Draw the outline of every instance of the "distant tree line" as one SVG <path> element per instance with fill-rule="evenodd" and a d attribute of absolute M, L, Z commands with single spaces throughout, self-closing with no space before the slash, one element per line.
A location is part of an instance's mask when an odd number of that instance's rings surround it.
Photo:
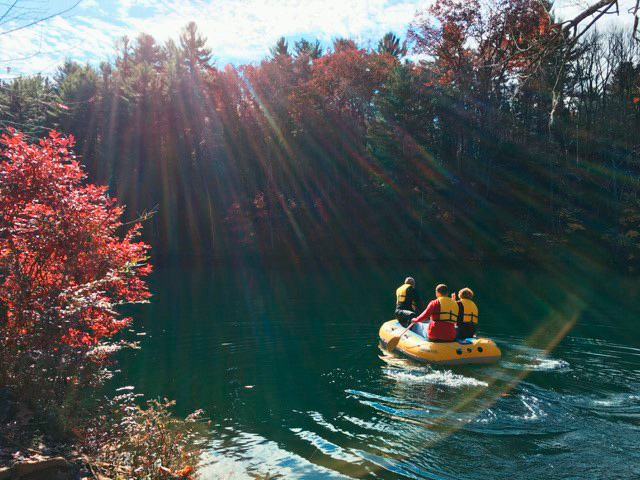
<path fill-rule="evenodd" d="M 370 49 L 342 37 L 325 49 L 317 40 L 278 41 L 268 58 L 254 65 L 216 67 L 210 50 L 194 23 L 187 24 L 177 40 L 160 45 L 148 34 L 118 41 L 115 61 L 94 67 L 67 60 L 52 78 L 35 76 L 0 83 L 0 122 L 36 137 L 51 127 L 76 136 L 78 152 L 92 182 L 107 185 L 133 219 L 145 211 L 158 210 L 144 230 L 155 255 L 229 256 L 253 254 L 265 257 L 380 258 L 481 257 L 494 254 L 534 257 L 556 251 L 611 258 L 630 265 L 640 260 L 640 50 L 628 31 L 591 31 L 575 41 L 558 28 L 543 2 L 528 0 L 495 1 L 502 8 L 486 10 L 473 1 L 440 0 L 427 11 L 417 15 L 407 34 L 408 45 L 391 32 Z"/>

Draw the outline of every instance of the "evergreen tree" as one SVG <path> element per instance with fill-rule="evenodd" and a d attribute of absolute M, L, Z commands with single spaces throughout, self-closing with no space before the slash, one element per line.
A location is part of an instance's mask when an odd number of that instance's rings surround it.
<path fill-rule="evenodd" d="M 354 40 L 342 37 L 340 37 L 333 40 L 333 51 L 337 53 L 342 51 L 349 50 L 354 50 L 358 48 L 357 44 Z"/>
<path fill-rule="evenodd" d="M 131 50 L 130 39 L 126 35 L 115 41 L 116 54 L 115 63 L 116 68 L 122 77 L 128 76 L 131 66 Z"/>
<path fill-rule="evenodd" d="M 318 39 L 313 44 L 304 38 L 300 40 L 295 42 L 295 52 L 297 57 L 306 56 L 311 59 L 316 59 L 322 56 L 323 50 Z"/>
<path fill-rule="evenodd" d="M 97 97 L 98 83 L 97 75 L 93 68 L 88 65 L 82 66 L 78 63 L 67 60 L 63 66 L 59 68 L 54 76 L 55 86 L 55 105 L 57 106 L 55 122 L 60 131 L 76 132 L 77 149 L 83 156 L 89 154 L 95 133 L 97 117 L 95 109 L 99 102 Z"/>
<path fill-rule="evenodd" d="M 407 52 L 406 41 L 400 45 L 400 40 L 393 32 L 389 32 L 379 41 L 377 51 L 380 54 L 388 54 L 393 56 L 399 58 L 406 56 Z"/>
<path fill-rule="evenodd" d="M 132 61 L 137 64 L 144 62 L 155 67 L 159 66 L 163 59 L 164 53 L 159 45 L 157 45 L 154 38 L 150 35 L 142 33 L 136 38 L 136 44 L 133 49 L 132 56 Z"/>
<path fill-rule="evenodd" d="M 0 83 L 0 125 L 4 128 L 11 126 L 33 137 L 39 137 L 46 133 L 48 127 L 52 127 L 52 120 L 55 113 L 59 108 L 54 101 L 54 92 L 49 79 L 39 75 L 28 77 L 19 77 L 7 82 Z"/>
<path fill-rule="evenodd" d="M 126 36 L 117 42 L 115 61 L 94 68 L 68 60 L 54 73 L 52 81 L 39 75 L 0 82 L 0 126 L 14 126 L 39 138 L 47 127 L 57 127 L 78 138 L 78 151 L 93 183 L 108 184 L 112 195 L 128 206 L 128 220 L 159 205 L 159 212 L 145 234 L 158 255 L 191 251 L 194 255 L 249 251 L 266 255 L 288 255 L 333 249 L 375 256 L 401 245 L 403 251 L 422 252 L 452 244 L 456 254 L 470 249 L 469 239 L 478 239 L 473 250 L 532 252 L 570 245 L 611 248 L 617 258 L 640 258 L 640 225 L 634 215 L 640 175 L 637 132 L 640 127 L 640 47 L 615 34 L 586 36 L 574 47 L 552 36 L 556 46 L 532 62 L 527 55 L 553 31 L 536 0 L 507 1 L 506 10 L 491 9 L 492 22 L 482 23 L 471 3 L 438 0 L 438 22 L 417 21 L 413 28 L 414 53 L 426 53 L 427 60 L 399 62 L 406 49 L 395 34 L 386 34 L 373 51 L 359 48 L 353 40 L 338 38 L 324 55 L 319 41 L 299 40 L 290 48 L 283 37 L 260 64 L 214 69 L 205 40 L 192 22 L 183 29 L 178 40 L 159 46 L 150 35 L 140 34 L 133 43 Z M 381 227 L 364 246 L 358 234 L 374 224 Z M 437 232 L 437 238 L 422 238 L 430 232 Z M 425 224 L 428 210 L 433 224 Z"/>
<path fill-rule="evenodd" d="M 206 47 L 206 38 L 201 35 L 198 30 L 195 22 L 189 22 L 182 30 L 180 36 L 180 46 L 183 52 L 186 64 L 191 73 L 201 70 L 205 70 L 210 68 L 211 57 L 211 49 Z"/>
<path fill-rule="evenodd" d="M 284 37 L 280 37 L 276 43 L 276 45 L 270 49 L 271 54 L 274 59 L 281 57 L 290 57 L 291 55 L 288 48 L 288 43 Z"/>

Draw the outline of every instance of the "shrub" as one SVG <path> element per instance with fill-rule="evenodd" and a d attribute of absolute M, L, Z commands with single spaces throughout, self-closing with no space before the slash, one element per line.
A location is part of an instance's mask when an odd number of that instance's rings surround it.
<path fill-rule="evenodd" d="M 98 386 L 108 373 L 105 367 L 119 344 L 109 344 L 109 339 L 131 323 L 131 318 L 122 318 L 115 309 L 121 304 L 145 302 L 150 296 L 143 278 L 152 269 L 147 262 L 148 245 L 136 240 L 140 230 L 139 223 L 126 229 L 120 219 L 124 209 L 107 195 L 107 188 L 86 184 L 86 177 L 72 151 L 74 139 L 52 132 L 37 144 L 29 143 L 21 133 L 11 130 L 0 138 L 0 387 L 4 387 L 20 401 L 29 403 L 44 413 L 56 415 L 63 411 L 72 413 L 83 397 L 80 393 L 84 388 Z"/>
<path fill-rule="evenodd" d="M 89 441 L 88 446 L 92 459 L 90 463 L 91 468 L 110 478 L 137 478 L 141 479 L 162 478 L 190 478 L 194 473 L 199 460 L 201 449 L 208 437 L 208 422 L 203 422 L 201 410 L 196 412 L 183 419 L 172 416 L 170 410 L 176 402 L 165 400 L 150 400 L 143 407 L 136 405 L 134 395 L 125 395 L 114 398 L 115 408 L 107 413 L 88 434 Z"/>

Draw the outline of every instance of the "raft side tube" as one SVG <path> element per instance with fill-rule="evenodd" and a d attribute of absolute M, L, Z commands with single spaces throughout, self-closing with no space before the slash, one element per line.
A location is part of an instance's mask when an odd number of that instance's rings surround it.
<path fill-rule="evenodd" d="M 497 362 L 501 357 L 501 352 L 497 345 L 489 338 L 475 337 L 452 342 L 432 342 L 409 329 L 401 338 L 396 349 L 406 356 L 419 361 L 433 364 L 444 365 L 479 364 L 488 364 Z M 390 339 L 398 336 L 405 328 L 396 320 L 391 320 L 382 325 L 379 332 L 380 340 L 384 347 Z"/>

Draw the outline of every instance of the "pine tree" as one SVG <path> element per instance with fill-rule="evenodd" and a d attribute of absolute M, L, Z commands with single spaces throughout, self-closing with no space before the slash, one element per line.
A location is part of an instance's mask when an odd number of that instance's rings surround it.
<path fill-rule="evenodd" d="M 211 49 L 205 46 L 207 39 L 200 34 L 195 23 L 190 21 L 182 30 L 180 37 L 180 44 L 185 58 L 185 62 L 190 72 L 193 73 L 197 71 L 210 68 L 211 57 Z"/>
<path fill-rule="evenodd" d="M 406 56 L 407 50 L 406 41 L 402 43 L 402 47 L 400 44 L 400 39 L 393 32 L 388 32 L 379 42 L 377 52 L 380 54 L 388 54 L 398 58 Z"/>
<path fill-rule="evenodd" d="M 131 58 L 130 60 L 131 52 L 130 39 L 126 35 L 115 41 L 116 52 L 115 65 L 122 77 L 128 76 L 131 64 Z"/>
<path fill-rule="evenodd" d="M 82 66 L 77 63 L 68 60 L 54 75 L 55 87 L 55 98 L 54 107 L 55 123 L 64 132 L 76 132 L 76 138 L 79 152 L 84 155 L 87 151 L 88 146 L 91 142 L 90 138 L 95 135 L 95 112 L 98 78 L 96 73 L 92 67 L 88 65 Z"/>
<path fill-rule="evenodd" d="M 53 101 L 53 90 L 48 78 L 38 75 L 28 77 L 19 77 L 5 83 L 0 84 L 0 127 L 5 128 L 10 126 L 21 129 L 24 133 L 30 136 L 39 136 L 46 132 L 47 127 L 51 125 L 53 111 L 57 108 Z"/>
<path fill-rule="evenodd" d="M 318 39 L 313 44 L 304 38 L 299 41 L 295 41 L 295 51 L 297 58 L 305 55 L 312 59 L 316 59 L 322 56 L 323 50 Z"/>
<path fill-rule="evenodd" d="M 357 49 L 358 47 L 355 41 L 351 39 L 343 37 L 340 37 L 333 40 L 333 49 L 335 53 L 347 50 Z"/>
<path fill-rule="evenodd" d="M 133 50 L 132 57 L 133 62 L 137 64 L 144 62 L 156 67 L 160 64 L 164 56 L 161 47 L 157 45 L 155 40 L 152 36 L 142 32 L 136 39 L 136 44 Z"/>
<path fill-rule="evenodd" d="M 276 43 L 276 45 L 270 49 L 270 51 L 274 59 L 281 57 L 290 57 L 291 55 L 288 48 L 288 43 L 284 37 L 280 37 Z"/>

